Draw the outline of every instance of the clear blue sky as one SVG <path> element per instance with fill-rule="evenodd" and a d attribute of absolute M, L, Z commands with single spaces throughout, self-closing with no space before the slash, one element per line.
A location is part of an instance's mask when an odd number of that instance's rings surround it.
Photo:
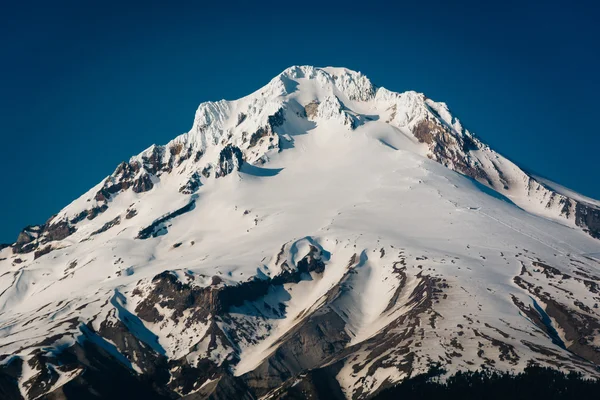
<path fill-rule="evenodd" d="M 238 98 L 262 86 L 285 67 L 300 64 L 345 66 L 365 73 L 374 83 L 396 91 L 417 90 L 436 100 L 445 101 L 466 127 L 514 162 L 587 195 L 600 199 L 598 112 L 600 87 L 600 14 L 597 2 L 563 1 L 444 2 L 392 1 L 335 2 L 317 1 L 242 2 L 110 1 L 31 2 L 23 1 L 4 2 L 0 14 L 0 119 L 1 145 L 0 242 L 13 242 L 22 226 L 42 222 L 112 172 L 118 163 L 154 143 L 164 143 L 190 128 L 196 107 L 201 101 Z"/>

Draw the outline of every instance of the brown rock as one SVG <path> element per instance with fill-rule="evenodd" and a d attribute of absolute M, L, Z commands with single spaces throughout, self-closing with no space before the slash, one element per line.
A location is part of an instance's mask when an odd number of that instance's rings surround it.
<path fill-rule="evenodd" d="M 153 184 L 152 180 L 148 174 L 142 174 L 134 183 L 132 189 L 135 193 L 140 193 L 148 191 L 152 189 L 154 185 Z"/>

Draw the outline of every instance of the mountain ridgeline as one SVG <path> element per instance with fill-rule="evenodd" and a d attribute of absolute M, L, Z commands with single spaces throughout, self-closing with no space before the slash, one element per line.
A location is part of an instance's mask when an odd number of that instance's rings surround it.
<path fill-rule="evenodd" d="M 570 394 L 594 389 L 600 363 L 600 203 L 526 172 L 490 148 L 462 126 L 445 105 L 416 92 L 396 93 L 374 85 L 362 74 L 342 68 L 290 67 L 257 91 L 238 100 L 201 103 L 190 130 L 165 145 L 154 145 L 118 166 L 113 173 L 41 225 L 24 227 L 14 243 L 0 246 L 0 397 L 8 399 L 154 398 L 171 399 L 387 398 L 460 393 L 468 380 L 480 389 L 508 385 L 506 393 L 534 376 L 550 380 Z"/>

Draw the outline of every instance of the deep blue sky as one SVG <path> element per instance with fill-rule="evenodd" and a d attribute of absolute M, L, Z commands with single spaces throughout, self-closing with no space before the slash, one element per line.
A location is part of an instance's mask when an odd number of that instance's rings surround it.
<path fill-rule="evenodd" d="M 2 135 L 0 211 L 0 242 L 13 242 L 22 226 L 42 222 L 112 172 L 118 163 L 154 143 L 164 143 L 191 127 L 195 110 L 201 101 L 239 98 L 264 85 L 285 67 L 300 64 L 343 66 L 364 72 L 374 83 L 396 91 L 415 90 L 446 103 L 465 126 L 498 151 L 524 167 L 592 197 L 600 198 L 598 116 L 600 81 L 599 8 L 592 2 L 506 2 L 407 2 L 375 1 L 351 2 L 287 1 L 254 3 L 153 1 L 137 2 L 90 1 L 4 2 L 0 14 L 0 131 Z"/>

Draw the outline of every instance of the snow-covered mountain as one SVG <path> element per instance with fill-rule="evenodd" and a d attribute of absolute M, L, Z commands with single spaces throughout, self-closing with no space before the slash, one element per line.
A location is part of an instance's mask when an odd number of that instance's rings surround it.
<path fill-rule="evenodd" d="M 532 363 L 597 376 L 600 362 L 600 203 L 530 174 L 489 148 L 462 126 L 445 105 L 415 92 L 396 93 L 373 85 L 364 75 L 344 68 L 289 67 L 258 91 L 238 100 L 201 103 L 190 131 L 161 146 L 153 146 L 118 166 L 111 175 L 41 225 L 25 227 L 14 243 L 0 248 L 0 397 L 5 398 L 253 398 L 309 397 L 362 399 L 375 396 L 379 391 L 440 363 L 449 373 L 485 367 L 519 372 Z"/>

